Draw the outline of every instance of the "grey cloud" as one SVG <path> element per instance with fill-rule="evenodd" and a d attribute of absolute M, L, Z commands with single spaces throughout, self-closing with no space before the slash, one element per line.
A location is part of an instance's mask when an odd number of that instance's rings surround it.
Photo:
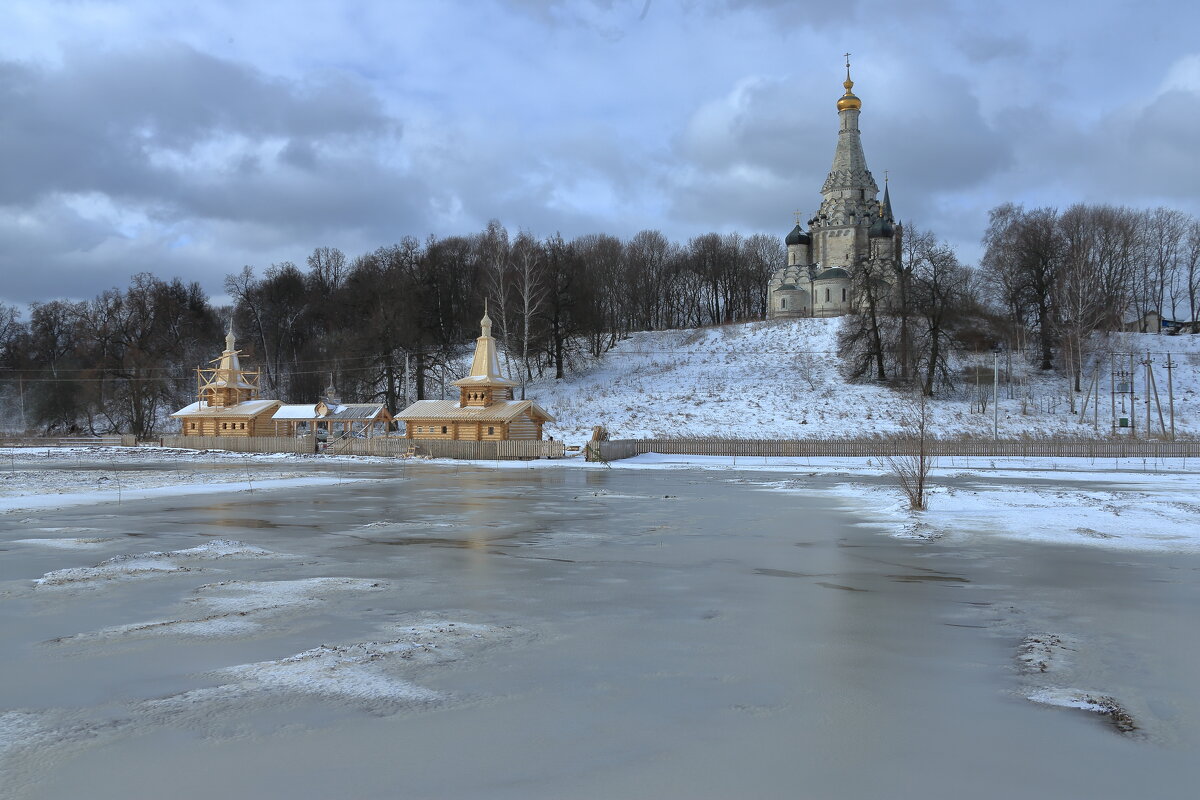
<path fill-rule="evenodd" d="M 744 82 L 728 96 L 699 110 L 678 142 L 679 153 L 692 168 L 683 172 L 673 193 L 677 212 L 687 220 L 708 220 L 713 227 L 730 224 L 757 229 L 786 227 L 790 212 L 798 207 L 806 219 L 820 202 L 819 189 L 828 170 L 836 144 L 838 123 L 835 86 L 814 102 L 811 89 L 795 81 L 755 79 Z M 1009 166 L 1012 156 L 1005 138 L 985 120 L 964 81 L 939 75 L 937 80 L 917 81 L 925 90 L 889 98 L 882 87 L 863 93 L 864 109 L 860 125 L 868 162 L 881 185 L 884 169 L 891 169 L 910 205 L 896 208 L 902 215 L 924 212 L 935 218 L 938 198 L 982 185 Z"/>
<path fill-rule="evenodd" d="M 88 295 L 100 281 L 146 268 L 160 273 L 206 263 L 209 289 L 219 288 L 220 274 L 240 268 L 240 263 L 222 262 L 222 250 L 233 254 L 245 248 L 248 257 L 265 243 L 277 249 L 290 243 L 294 257 L 335 237 L 381 244 L 412 230 L 428 230 L 432 196 L 419 176 L 390 167 L 380 154 L 402 150 L 401 127 L 362 84 L 334 74 L 297 82 L 270 78 L 250 68 L 175 45 L 119 54 L 79 52 L 57 68 L 0 63 L 0 104 L 5 110 L 0 162 L 7 166 L 0 190 L 0 268 L 15 276 L 6 290 L 23 300 L 61 294 L 63 274 L 95 276 L 69 284 Z M 205 238 L 222 222 L 237 223 L 224 233 L 234 237 L 205 252 Z M 81 203 L 105 209 L 89 220 L 71 209 Z M 148 219 L 159 231 L 138 223 L 136 236 L 121 229 Z M 53 219 L 62 225 L 50 236 L 41 223 Z M 179 240 L 193 243 L 172 249 L 168 245 Z"/>

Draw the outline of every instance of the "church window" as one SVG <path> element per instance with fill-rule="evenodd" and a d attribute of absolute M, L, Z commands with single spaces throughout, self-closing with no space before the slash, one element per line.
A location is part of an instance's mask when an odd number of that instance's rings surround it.
<path fill-rule="evenodd" d="M 847 289 L 843 287 L 842 292 L 842 300 L 844 303 L 847 299 Z"/>
<path fill-rule="evenodd" d="M 781 298 L 780 305 L 780 309 L 782 310 L 786 310 L 787 306 L 786 302 L 786 298 Z"/>
<path fill-rule="evenodd" d="M 829 288 L 825 288 L 825 302 L 829 302 L 831 298 L 831 291 Z"/>

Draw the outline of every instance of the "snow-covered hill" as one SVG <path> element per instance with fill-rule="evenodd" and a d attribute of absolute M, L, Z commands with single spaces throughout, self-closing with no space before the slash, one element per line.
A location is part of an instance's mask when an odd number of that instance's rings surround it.
<path fill-rule="evenodd" d="M 527 394 L 557 417 L 545 433 L 573 444 L 589 439 L 593 425 L 604 425 L 614 438 L 709 436 L 760 438 L 813 438 L 885 435 L 899 430 L 904 407 L 903 396 L 886 387 L 847 383 L 840 374 L 835 349 L 839 318 L 745 323 L 707 329 L 637 333 L 594 362 L 557 381 L 545 378 L 528 385 Z M 1001 386 L 1000 437 L 1064 435 L 1094 436 L 1091 409 L 1084 424 L 1069 409 L 1067 380 L 1055 373 L 1044 374 L 1014 358 L 1013 399 L 1007 386 Z M 1174 383 L 1177 432 L 1182 435 L 1200 435 L 1200 336 L 1110 335 L 1100 349 L 1154 351 L 1154 369 L 1165 416 L 1168 404 L 1164 353 L 1170 351 L 1177 364 Z M 939 436 L 992 435 L 992 408 L 978 412 L 975 384 L 964 378 L 954 395 L 934 401 L 935 430 Z M 1106 371 L 1101 380 L 1100 433 L 1106 436 L 1110 429 L 1109 380 Z M 959 368 L 982 365 L 990 382 L 991 355 L 959 357 Z M 1146 420 L 1140 366 L 1136 423 L 1141 428 Z"/>

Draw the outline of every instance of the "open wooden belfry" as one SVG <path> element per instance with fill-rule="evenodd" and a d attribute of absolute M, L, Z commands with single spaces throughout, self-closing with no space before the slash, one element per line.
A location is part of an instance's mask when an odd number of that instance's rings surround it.
<path fill-rule="evenodd" d="M 272 413 L 281 405 L 280 401 L 259 399 L 259 371 L 242 369 L 232 329 L 226 335 L 225 349 L 219 358 L 213 360 L 214 366 L 197 368 L 197 401 L 172 414 L 172 418 L 181 419 L 183 435 L 212 436 L 253 436 L 272 435 L 273 431 Z"/>
<path fill-rule="evenodd" d="M 459 402 L 444 400 L 418 400 L 396 416 L 396 420 L 406 422 L 406 437 L 414 439 L 495 440 L 526 439 L 541 440 L 543 424 L 555 418 L 531 400 L 514 400 L 512 390 L 518 384 L 502 376 L 495 339 L 491 335 L 491 321 L 486 310 L 481 321 L 482 336 L 478 337 L 470 374 L 452 383 L 460 390 Z"/>

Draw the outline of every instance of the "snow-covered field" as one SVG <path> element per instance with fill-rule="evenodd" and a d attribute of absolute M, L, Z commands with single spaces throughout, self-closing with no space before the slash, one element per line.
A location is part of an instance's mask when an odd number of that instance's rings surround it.
<path fill-rule="evenodd" d="M 898 431 L 904 410 L 896 392 L 881 386 L 847 383 L 840 373 L 835 342 L 841 319 L 804 319 L 746 323 L 706 329 L 636 333 L 590 365 L 584 366 L 560 381 L 545 379 L 529 384 L 526 394 L 558 418 L 546 427 L 547 434 L 572 444 L 587 440 L 594 425 L 605 425 L 613 438 L 653 438 L 683 436 L 721 436 L 755 438 L 812 438 L 886 435 Z M 1090 409 L 1085 423 L 1069 410 L 1066 379 L 1056 373 L 1046 374 L 1014 358 L 1014 398 L 1001 386 L 1000 436 L 1095 435 Z M 1200 435 L 1200 336 L 1113 334 L 1100 345 L 1102 350 L 1153 352 L 1154 371 L 1164 415 L 1169 412 L 1164 352 L 1172 352 L 1177 433 Z M 973 409 L 974 384 L 963 380 L 955 395 L 934 402 L 934 427 L 939 436 L 992 435 L 993 416 L 990 404 L 984 414 Z M 1101 378 L 1100 429 L 1107 435 L 1110 421 L 1109 381 L 1106 373 Z M 980 366 L 990 382 L 992 355 L 965 354 L 957 359 L 958 367 Z M 1145 423 L 1142 371 L 1134 377 L 1138 393 L 1135 424 Z M 1158 426 L 1157 407 L 1152 420 Z"/>

